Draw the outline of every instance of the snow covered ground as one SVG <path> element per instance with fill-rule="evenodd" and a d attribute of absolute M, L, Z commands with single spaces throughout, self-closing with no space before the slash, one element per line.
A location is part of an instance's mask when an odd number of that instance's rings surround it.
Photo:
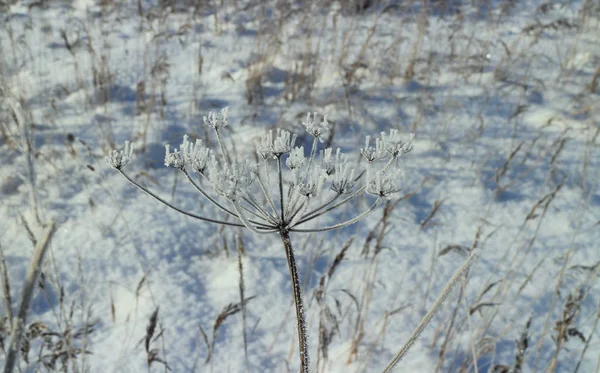
<path fill-rule="evenodd" d="M 164 143 L 179 144 L 183 135 L 211 138 L 201 116 L 228 105 L 231 129 L 225 135 L 238 154 L 253 160 L 261 133 L 279 127 L 295 132 L 306 149 L 311 143 L 300 123 L 308 111 L 326 113 L 334 128 L 327 142 L 358 158 L 366 136 L 393 129 L 416 133 L 414 150 L 404 156 L 405 186 L 402 195 L 355 225 L 333 232 L 292 235 L 303 281 L 314 372 L 382 372 L 465 258 L 464 251 L 476 245 L 480 252 L 465 282 L 460 282 L 396 371 L 401 372 L 518 372 L 516 357 L 523 358 L 522 372 L 600 372 L 600 188 L 600 5 L 594 1 L 380 1 L 360 10 L 349 1 L 197 1 L 74 1 L 17 2 L 0 8 L 0 246 L 6 259 L 13 309 L 17 307 L 22 284 L 34 247 L 32 241 L 42 230 L 32 206 L 35 199 L 40 220 L 58 223 L 27 321 L 45 325 L 47 344 L 29 327 L 31 347 L 22 371 L 48 371 L 54 358 L 58 371 L 69 345 L 76 358 L 65 359 L 67 371 L 110 372 L 182 372 L 296 372 L 299 365 L 294 308 L 286 259 L 280 238 L 198 222 L 164 207 L 136 189 L 103 161 L 105 155 L 128 139 L 138 144 L 134 161 L 126 169 L 134 178 L 180 208 L 213 217 L 221 215 L 174 171 L 163 166 Z M 237 248 L 246 250 L 242 258 L 246 303 L 247 366 L 241 312 L 232 314 L 214 331 L 215 322 L 226 306 L 240 303 Z M 366 209 L 373 200 L 367 196 L 314 226 L 333 224 Z M 318 304 L 314 293 L 344 245 L 349 244 L 345 257 L 327 283 L 324 303 Z M 319 342 L 319 324 L 334 333 L 326 349 Z M 146 350 L 147 325 L 158 308 L 156 329 Z M 80 333 L 90 324 L 94 331 Z"/>

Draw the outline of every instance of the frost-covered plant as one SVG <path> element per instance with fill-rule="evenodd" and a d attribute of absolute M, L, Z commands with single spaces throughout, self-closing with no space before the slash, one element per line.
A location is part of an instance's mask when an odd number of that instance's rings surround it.
<path fill-rule="evenodd" d="M 122 169 L 132 160 L 133 148 L 129 142 L 125 142 L 125 149 L 120 151 L 114 150 L 106 157 L 106 162 L 121 173 L 128 181 L 152 197 L 173 209 L 186 215 L 206 222 L 246 228 L 257 234 L 279 233 L 285 250 L 291 278 L 296 309 L 301 372 L 306 373 L 310 367 L 307 340 L 306 323 L 300 284 L 290 233 L 295 232 L 322 232 L 346 227 L 364 218 L 380 205 L 384 199 L 394 198 L 402 188 L 402 173 L 399 163 L 400 157 L 412 150 L 412 141 L 414 134 L 404 137 L 396 130 L 391 130 L 372 141 L 368 135 L 364 147 L 360 151 L 365 161 L 363 166 L 352 164 L 339 148 L 318 149 L 328 131 L 328 122 L 325 116 L 319 121 L 317 112 L 308 114 L 302 124 L 313 139 L 310 152 L 306 153 L 304 147 L 295 147 L 296 135 L 282 129 L 271 131 L 263 135 L 256 149 L 262 164 L 247 161 L 249 157 L 238 159 L 227 149 L 220 130 L 228 124 L 227 108 L 219 113 L 210 112 L 204 119 L 204 123 L 215 131 L 219 149 L 209 149 L 202 140 L 190 141 L 187 134 L 177 150 L 166 145 L 165 165 L 176 169 L 182 173 L 195 189 L 225 214 L 223 219 L 211 218 L 190 213 L 172 205 L 132 179 Z M 365 193 L 373 196 L 375 200 L 370 207 L 347 220 L 329 226 L 317 226 L 311 225 L 314 220 L 335 210 Z M 199 182 L 192 177 L 192 173 L 198 173 Z M 316 198 L 327 192 L 328 196 Z M 216 195 L 221 196 L 221 203 Z"/>

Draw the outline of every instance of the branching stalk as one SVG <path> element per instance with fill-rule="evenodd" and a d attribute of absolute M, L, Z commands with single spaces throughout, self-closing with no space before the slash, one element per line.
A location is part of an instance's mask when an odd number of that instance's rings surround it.
<path fill-rule="evenodd" d="M 301 284 L 292 245 L 290 238 L 289 231 L 282 229 L 279 232 L 285 249 L 292 285 L 296 311 L 297 321 L 297 328 L 300 359 L 300 373 L 308 373 L 310 368 L 310 363 L 308 349 L 308 341 L 306 327 L 306 321 L 302 296 L 301 291 Z"/>
<path fill-rule="evenodd" d="M 347 221 L 334 225 L 321 228 L 307 229 L 292 229 L 289 231 L 298 232 L 321 232 L 338 229 L 348 226 L 357 222 L 363 219 L 375 209 L 381 202 L 380 196 L 370 208 L 359 215 Z M 301 222 L 296 225 L 302 224 Z"/>
<path fill-rule="evenodd" d="M 267 200 L 271 208 L 274 215 L 275 216 L 277 216 L 277 209 L 273 201 L 272 195 L 269 188 L 270 186 L 270 179 L 268 171 L 268 164 L 266 160 L 264 160 L 265 170 L 265 175 L 267 183 L 266 188 L 261 178 L 257 177 L 259 185 L 262 191 L 264 196 Z"/>
<path fill-rule="evenodd" d="M 244 226 L 253 232 L 259 234 L 264 234 L 271 233 L 274 231 L 272 230 L 263 230 L 262 231 L 260 227 L 255 227 L 244 215 L 243 211 L 238 202 L 234 201 L 233 203 L 236 210 L 241 221 L 243 222 Z"/>
<path fill-rule="evenodd" d="M 189 174 L 185 169 L 181 169 L 181 170 L 184 174 L 189 182 L 191 183 L 193 187 L 213 204 L 220 209 L 230 215 L 236 218 L 238 218 L 238 216 L 233 212 L 222 205 L 208 194 L 193 180 Z"/>
<path fill-rule="evenodd" d="M 168 207 L 178 212 L 190 217 L 200 220 L 212 223 L 225 225 L 228 226 L 245 227 L 244 224 L 235 223 L 213 219 L 201 216 L 188 212 L 177 207 L 172 205 L 160 197 L 144 187 L 137 183 L 133 180 L 125 173 L 121 170 L 118 170 L 130 183 L 147 194 Z M 266 226 L 257 228 L 266 231 L 272 232 L 276 231 L 275 227 L 270 227 Z"/>
<path fill-rule="evenodd" d="M 363 186 L 354 193 L 348 197 L 339 202 L 334 205 L 329 207 L 325 210 L 319 211 L 321 209 L 317 209 L 317 212 L 313 214 L 309 213 L 304 215 L 302 219 L 296 224 L 299 225 L 323 215 L 330 211 L 334 210 L 336 208 L 341 206 L 362 194 L 362 193 L 366 188 L 366 186 Z"/>

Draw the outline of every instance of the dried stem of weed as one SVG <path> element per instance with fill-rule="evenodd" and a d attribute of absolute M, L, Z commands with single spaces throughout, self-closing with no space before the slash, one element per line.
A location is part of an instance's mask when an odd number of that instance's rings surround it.
<path fill-rule="evenodd" d="M 21 339 L 26 323 L 27 315 L 35 286 L 39 275 L 44 258 L 46 252 L 55 231 L 55 225 L 53 220 L 45 229 L 36 247 L 29 267 L 26 275 L 18 311 L 12 322 L 9 349 L 6 356 L 4 369 L 4 373 L 12 373 L 16 362 L 19 349 L 21 345 Z"/>

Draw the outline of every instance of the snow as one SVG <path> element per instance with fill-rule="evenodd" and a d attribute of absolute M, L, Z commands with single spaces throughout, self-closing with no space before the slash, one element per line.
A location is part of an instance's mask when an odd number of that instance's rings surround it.
<path fill-rule="evenodd" d="M 15 125 L 7 102 L 22 102 L 24 118 L 33 124 L 34 166 L 42 219 L 56 221 L 57 227 L 43 269 L 45 286 L 36 290 L 27 322 L 41 321 L 57 332 L 97 322 L 86 348 L 93 353 L 77 359 L 92 372 L 149 372 L 143 341 L 151 314 L 159 307 L 158 330 L 165 330 L 151 345 L 174 372 L 245 372 L 241 312 L 228 317 L 218 329 L 210 363 L 201 328 L 212 343 L 214 321 L 225 306 L 239 302 L 236 234 L 243 234 L 245 297 L 257 296 L 246 304 L 250 372 L 296 372 L 299 366 L 295 314 L 288 266 L 280 238 L 193 220 L 170 210 L 135 188 L 104 162 L 110 151 L 131 140 L 137 145 L 127 170 L 131 177 L 180 208 L 219 220 L 224 216 L 193 189 L 175 169 L 164 167 L 164 144 L 179 144 L 184 134 L 215 147 L 202 116 L 229 106 L 228 127 L 221 128 L 227 147 L 251 161 L 263 135 L 278 127 L 299 135 L 295 145 L 310 149 L 312 139 L 301 125 L 309 111 L 326 115 L 334 137 L 322 136 L 326 146 L 340 147 L 350 163 L 358 161 L 365 137 L 396 130 L 405 135 L 415 132 L 413 151 L 400 157 L 404 189 L 398 195 L 410 194 L 390 212 L 382 241 L 378 240 L 385 203 L 360 222 L 337 231 L 291 235 L 302 281 L 313 372 L 381 372 L 402 346 L 465 257 L 455 252 L 437 257 L 449 245 L 472 247 L 479 228 L 479 252 L 459 301 L 460 282 L 399 366 L 397 372 L 436 372 L 443 343 L 456 311 L 440 372 L 473 372 L 471 342 L 478 350 L 478 372 L 492 372 L 495 364 L 513 365 L 517 341 L 531 315 L 530 339 L 523 372 L 545 372 L 556 350 L 554 325 L 562 317 L 566 296 L 583 284 L 588 292 L 574 326 L 592 341 L 587 345 L 573 336 L 560 352 L 556 372 L 572 372 L 581 358 L 580 373 L 598 372 L 600 328 L 594 325 L 600 299 L 599 273 L 580 268 L 600 264 L 600 175 L 598 82 L 600 13 L 597 5 L 587 1 L 559 1 L 544 9 L 542 1 L 489 1 L 479 7 L 460 2 L 433 2 L 425 14 L 417 1 L 398 1 L 383 13 L 383 3 L 356 15 L 341 2 L 302 8 L 299 2 L 285 3 L 240 1 L 220 7 L 164 12 L 155 2 L 141 1 L 146 17 L 139 17 L 136 3 L 83 1 L 49 2 L 42 8 L 20 0 L 0 16 L 0 246 L 6 258 L 14 311 L 33 249 L 27 228 L 39 235 L 42 231 L 32 214 L 23 132 Z M 339 250 L 352 235 L 355 240 L 327 285 L 326 302 L 340 320 L 325 363 L 317 356 L 320 308 L 313 295 Z M 314 222 L 314 228 L 333 226 L 366 211 L 375 200 L 369 195 Z M 465 309 L 479 302 L 498 303 L 470 315 L 470 330 Z M 564 18 L 568 24 L 523 32 L 528 25 L 547 25 Z M 262 96 L 249 78 L 262 73 Z M 165 371 L 160 362 L 153 362 L 150 371 Z M 350 353 L 363 329 L 356 357 Z M 93 81 L 94 71 L 98 79 L 109 77 L 105 85 Z M 72 45 L 66 48 L 62 31 Z M 407 74 L 414 55 L 413 74 Z M 431 218 L 437 200 L 440 207 Z"/>

